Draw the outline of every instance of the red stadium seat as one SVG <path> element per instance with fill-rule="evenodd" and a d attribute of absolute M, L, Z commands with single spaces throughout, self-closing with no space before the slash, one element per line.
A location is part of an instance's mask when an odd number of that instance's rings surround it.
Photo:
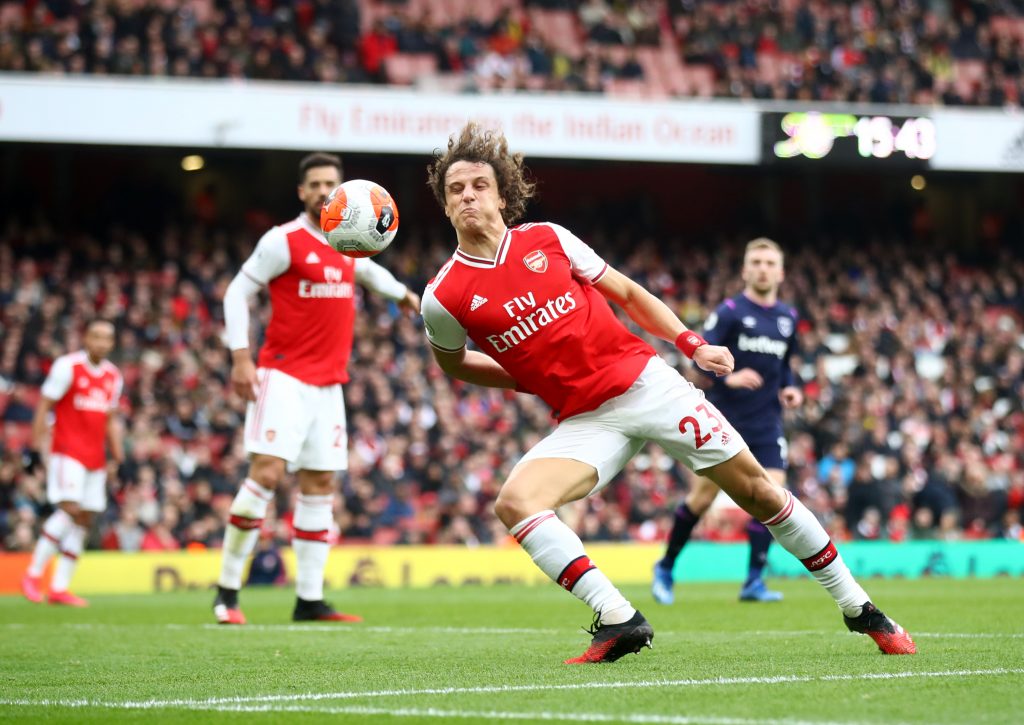
<path fill-rule="evenodd" d="M 1007 37 L 1011 37 L 1016 34 L 1013 21 L 1010 17 L 1002 16 L 995 16 L 989 19 L 989 26 L 993 35 L 1000 38 Z"/>
<path fill-rule="evenodd" d="M 625 98 L 643 98 L 647 96 L 647 85 L 643 80 L 633 79 L 623 79 L 613 78 L 608 81 L 606 87 L 606 92 L 610 97 Z"/>
<path fill-rule="evenodd" d="M 703 98 L 711 98 L 714 94 L 714 84 L 715 76 L 714 69 L 708 65 L 690 65 L 686 67 L 693 91 L 693 95 Z"/>
<path fill-rule="evenodd" d="M 662 85 L 639 79 L 610 79 L 606 86 L 606 92 L 608 96 L 625 99 L 663 99 L 669 96 L 666 90 Z"/>
<path fill-rule="evenodd" d="M 434 76 L 437 71 L 437 58 L 431 54 L 417 54 L 399 53 L 385 59 L 385 73 L 389 83 L 397 85 L 411 85 L 421 78 Z"/>
<path fill-rule="evenodd" d="M 976 60 L 958 60 L 953 62 L 953 82 L 954 88 L 963 99 L 968 101 L 974 97 L 978 85 L 984 78 L 986 74 L 986 67 L 984 61 Z"/>
<path fill-rule="evenodd" d="M 574 59 L 581 57 L 583 50 L 583 44 L 580 36 L 581 32 L 576 17 L 572 12 L 565 10 L 549 10 L 538 8 L 529 8 L 528 15 L 531 25 L 546 43 L 555 49 Z"/>

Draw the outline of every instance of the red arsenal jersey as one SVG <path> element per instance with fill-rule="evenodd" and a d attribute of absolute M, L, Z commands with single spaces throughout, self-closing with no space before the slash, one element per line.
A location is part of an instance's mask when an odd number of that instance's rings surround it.
<path fill-rule="evenodd" d="M 429 341 L 440 349 L 452 351 L 463 348 L 467 337 L 483 352 L 495 359 L 523 388 L 539 395 L 553 410 L 559 420 L 594 409 L 628 389 L 655 353 L 652 347 L 626 329 L 603 296 L 593 288 L 608 268 L 593 250 L 563 227 L 549 223 L 523 224 L 507 230 L 494 260 L 473 257 L 458 250 L 427 287 L 423 299 L 423 313 Z"/>
<path fill-rule="evenodd" d="M 355 260 L 338 253 L 325 243 L 322 236 L 302 215 L 296 220 L 272 229 L 261 242 L 253 258 L 242 270 L 260 284 L 268 284 L 272 314 L 258 358 L 259 367 L 278 369 L 310 385 L 324 386 L 348 381 L 347 366 L 352 346 L 355 311 Z M 287 269 L 267 280 L 261 269 L 261 254 L 278 256 L 287 255 Z M 286 244 L 286 251 L 273 249 Z"/>
<path fill-rule="evenodd" d="M 56 402 L 54 406 L 55 421 L 52 433 L 51 452 L 76 459 L 88 470 L 99 470 L 105 466 L 106 459 L 105 442 L 109 411 L 117 408 L 122 388 L 122 377 L 116 366 L 105 360 L 93 366 L 84 350 L 59 357 L 54 363 L 41 389 L 43 396 Z"/>

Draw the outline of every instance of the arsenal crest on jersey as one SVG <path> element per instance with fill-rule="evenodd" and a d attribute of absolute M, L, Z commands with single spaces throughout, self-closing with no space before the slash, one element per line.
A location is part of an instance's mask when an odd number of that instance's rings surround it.
<path fill-rule="evenodd" d="M 548 269 L 548 260 L 543 251 L 535 250 L 524 256 L 523 260 L 528 269 L 534 272 L 543 273 Z"/>
<path fill-rule="evenodd" d="M 784 337 L 790 337 L 793 333 L 794 326 L 792 318 L 785 316 L 779 316 L 777 319 L 777 324 L 780 334 Z"/>

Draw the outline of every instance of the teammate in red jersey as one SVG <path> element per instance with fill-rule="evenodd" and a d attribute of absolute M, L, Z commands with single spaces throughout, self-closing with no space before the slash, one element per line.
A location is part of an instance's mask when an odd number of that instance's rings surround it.
<path fill-rule="evenodd" d="M 348 381 L 347 366 L 352 346 L 356 282 L 398 303 L 403 309 L 417 311 L 420 298 L 381 266 L 368 259 L 352 259 L 328 247 L 319 226 L 320 209 L 329 192 L 342 182 L 341 159 L 335 155 L 314 153 L 300 161 L 298 195 L 305 208 L 296 219 L 267 231 L 228 288 L 224 299 L 226 332 L 232 355 L 231 381 L 235 391 L 249 401 L 245 423 L 245 448 L 250 457 L 250 470 L 231 506 L 214 609 L 217 620 L 225 625 L 246 623 L 238 602 L 244 566 L 255 545 L 266 510 L 287 470 L 296 470 L 300 490 L 293 516 L 297 598 L 293 620 L 359 621 L 360 617 L 339 613 L 323 600 L 323 575 L 328 555 L 336 472 L 347 468 L 347 436 L 342 384 Z M 255 364 L 249 349 L 249 301 L 264 287 L 268 290 L 273 313 Z"/>
<path fill-rule="evenodd" d="M 454 227 L 459 246 L 424 292 L 422 309 L 428 338 L 440 367 L 451 376 L 472 383 L 535 393 L 552 407 L 559 422 L 555 430 L 527 453 L 514 468 L 495 502 L 495 513 L 544 573 L 594 609 L 593 641 L 583 654 L 566 663 L 610 662 L 650 644 L 654 629 L 586 555 L 581 539 L 555 516 L 554 508 L 601 490 L 646 441 L 656 442 L 671 455 L 714 482 L 769 529 L 782 546 L 799 558 L 837 602 L 850 629 L 870 635 L 886 654 L 914 653 L 911 636 L 877 609 L 853 577 L 821 525 L 801 503 L 772 482 L 733 427 L 704 396 L 618 321 L 607 301 L 615 302 L 641 329 L 672 342 L 701 368 L 722 376 L 733 371 L 733 357 L 727 348 L 709 344 L 684 326 L 664 303 L 607 264 L 587 245 L 564 228 L 548 222 L 507 227 L 521 217 L 534 188 L 524 177 L 522 154 L 511 154 L 504 136 L 470 123 L 436 155 L 428 171 L 428 184 Z M 470 338 L 480 351 L 465 349 Z"/>
<path fill-rule="evenodd" d="M 87 327 L 84 339 L 84 350 L 59 357 L 55 360 L 41 389 L 42 394 L 36 409 L 32 428 L 33 460 L 37 460 L 45 439 L 51 410 L 54 418 L 47 472 L 47 499 L 59 508 L 45 521 L 29 567 L 22 581 L 23 594 L 32 602 L 42 602 L 42 575 L 49 560 L 57 553 L 59 558 L 50 583 L 48 599 L 49 603 L 80 607 L 87 606 L 87 601 L 68 591 L 88 531 L 95 515 L 106 508 L 107 443 L 114 462 L 119 463 L 124 459 L 122 440 L 116 413 L 123 384 L 121 373 L 107 358 L 114 346 L 114 326 L 108 321 L 94 320 Z"/>

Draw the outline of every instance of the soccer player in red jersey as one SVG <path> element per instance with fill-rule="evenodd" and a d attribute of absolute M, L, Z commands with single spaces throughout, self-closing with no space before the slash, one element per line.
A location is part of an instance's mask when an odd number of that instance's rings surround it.
<path fill-rule="evenodd" d="M 105 320 L 93 320 L 85 329 L 84 350 L 61 356 L 55 360 L 42 387 L 32 426 L 33 460 L 38 460 L 38 452 L 46 438 L 49 415 L 53 413 L 53 426 L 47 472 L 47 499 L 59 508 L 45 521 L 29 567 L 22 581 L 23 594 L 32 602 L 42 602 L 42 575 L 49 560 L 58 553 L 59 558 L 50 583 L 48 599 L 49 603 L 78 607 L 87 607 L 87 601 L 71 593 L 69 587 L 87 534 L 95 515 L 106 508 L 107 443 L 114 462 L 121 463 L 124 457 L 120 428 L 116 415 L 123 384 L 121 373 L 107 358 L 114 346 L 115 327 Z"/>
<path fill-rule="evenodd" d="M 343 180 L 340 157 L 317 153 L 306 156 L 299 164 L 298 196 L 305 209 L 296 219 L 268 230 L 228 287 L 224 299 L 227 342 L 232 352 L 231 380 L 234 391 L 248 401 L 245 424 L 245 448 L 251 459 L 248 475 L 231 505 L 214 608 L 216 619 L 223 624 L 245 624 L 245 618 L 238 604 L 244 565 L 255 546 L 268 505 L 288 470 L 297 471 L 299 493 L 293 517 L 297 599 L 292 618 L 297 621 L 359 621 L 359 617 L 338 612 L 323 600 L 323 575 L 328 555 L 336 472 L 347 468 L 347 434 L 342 384 L 348 381 L 347 367 L 353 339 L 356 282 L 398 303 L 404 310 L 417 311 L 420 298 L 375 261 L 346 257 L 329 247 L 319 227 L 319 213 L 326 197 Z M 267 288 L 273 313 L 255 364 L 249 349 L 249 301 L 262 289 Z"/>
<path fill-rule="evenodd" d="M 428 171 L 428 183 L 455 230 L 458 248 L 427 287 L 421 304 L 427 335 L 439 365 L 447 374 L 470 383 L 535 393 L 551 406 L 559 422 L 555 430 L 527 453 L 512 470 L 495 503 L 495 513 L 543 572 L 594 610 L 593 638 L 586 652 L 566 663 L 610 662 L 650 644 L 654 629 L 586 555 L 581 539 L 553 513 L 557 507 L 599 491 L 648 440 L 657 443 L 672 456 L 714 482 L 749 513 L 764 523 L 783 547 L 798 558 L 836 600 L 850 629 L 870 635 L 886 654 L 914 653 L 911 636 L 877 609 L 852 576 L 826 532 L 803 504 L 772 482 L 733 427 L 703 395 L 617 319 L 608 301 L 613 302 L 647 333 L 672 342 L 702 369 L 722 376 L 733 372 L 733 356 L 727 348 L 709 344 L 684 326 L 665 304 L 610 266 L 567 229 L 547 222 L 508 227 L 521 217 L 534 188 L 524 177 L 522 154 L 511 154 L 504 136 L 470 123 L 437 154 Z M 465 349 L 469 338 L 480 351 Z"/>

